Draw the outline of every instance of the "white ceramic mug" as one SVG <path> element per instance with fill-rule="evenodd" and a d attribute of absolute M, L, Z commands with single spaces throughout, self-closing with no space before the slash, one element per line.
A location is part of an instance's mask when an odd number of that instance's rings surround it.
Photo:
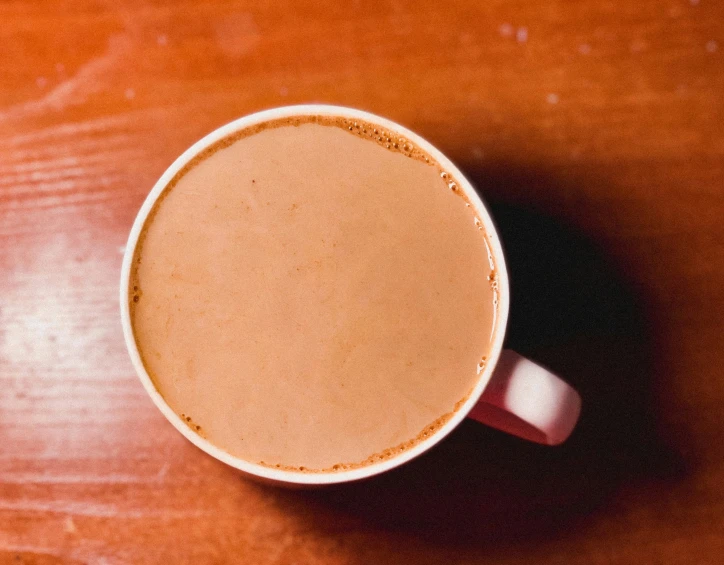
<path fill-rule="evenodd" d="M 136 372 L 152 400 L 174 427 L 189 440 L 208 454 L 254 478 L 278 484 L 295 486 L 332 484 L 362 479 L 390 470 L 422 454 L 443 439 L 466 417 L 530 440 L 555 446 L 564 441 L 572 431 L 579 416 L 581 401 L 576 391 L 558 377 L 531 361 L 511 351 L 502 349 L 509 310 L 509 285 L 504 256 L 497 231 L 484 204 L 471 184 L 453 163 L 429 143 L 411 131 L 393 122 L 369 113 L 349 108 L 326 105 L 298 105 L 262 111 L 236 120 L 214 131 L 190 147 L 168 168 L 155 185 L 143 204 L 132 227 L 123 259 L 120 288 L 121 315 L 125 340 Z M 269 468 L 232 456 L 192 431 L 170 407 L 154 386 L 141 360 L 133 334 L 129 308 L 129 279 L 133 255 L 144 223 L 157 199 L 174 176 L 194 157 L 211 145 L 235 132 L 263 122 L 301 115 L 335 116 L 371 122 L 401 134 L 426 152 L 457 180 L 484 227 L 498 275 L 499 302 L 494 335 L 487 362 L 472 393 L 452 417 L 431 436 L 393 458 L 359 468 L 331 473 L 304 473 Z"/>

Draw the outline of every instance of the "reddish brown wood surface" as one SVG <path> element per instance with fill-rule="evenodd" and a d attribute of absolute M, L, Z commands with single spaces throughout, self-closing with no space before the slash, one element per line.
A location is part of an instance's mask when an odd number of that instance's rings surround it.
<path fill-rule="evenodd" d="M 719 563 L 724 549 L 724 112 L 724 6 L 713 0 L 468 1 L 302 2 L 41 2 L 20 0 L 0 2 L 0 563 L 74 564 L 229 563 L 271 564 L 467 563 Z M 374 481 L 325 491 L 287 492 L 252 484 L 188 444 L 155 410 L 132 371 L 122 338 L 116 298 L 121 254 L 134 215 L 153 182 L 178 154 L 200 136 L 234 118 L 261 108 L 310 101 L 340 103 L 380 113 L 419 131 L 461 165 L 491 204 L 509 253 L 514 295 L 509 345 L 546 363 L 580 388 L 586 402 L 581 424 L 567 445 L 555 450 L 528 444 L 468 422 L 429 455 Z"/>

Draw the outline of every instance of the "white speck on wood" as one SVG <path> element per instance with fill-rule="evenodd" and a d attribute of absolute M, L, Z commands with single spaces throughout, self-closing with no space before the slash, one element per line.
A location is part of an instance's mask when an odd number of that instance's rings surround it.
<path fill-rule="evenodd" d="M 77 529 L 74 522 L 72 517 L 71 516 L 67 516 L 64 521 L 64 530 L 66 533 L 70 533 L 72 534 L 77 532 Z"/>
<path fill-rule="evenodd" d="M 519 27 L 517 31 L 516 32 L 516 39 L 519 43 L 523 43 L 527 42 L 528 38 L 528 28 L 526 27 Z"/>
<path fill-rule="evenodd" d="M 711 40 L 706 43 L 706 48 L 707 52 L 712 53 L 716 52 L 718 49 L 718 44 L 715 40 Z"/>
<path fill-rule="evenodd" d="M 164 482 L 166 476 L 170 466 L 169 463 L 164 463 L 162 467 L 159 470 L 156 476 L 156 481 L 160 483 Z"/>
<path fill-rule="evenodd" d="M 248 54 L 254 51 L 260 42 L 262 37 L 261 31 L 254 19 L 251 13 L 247 12 L 230 13 L 216 25 L 215 30 L 216 43 L 224 54 L 231 57 L 240 57 Z"/>
<path fill-rule="evenodd" d="M 510 37 L 513 35 L 514 29 L 512 25 L 508 23 L 503 23 L 499 28 L 499 32 L 501 36 L 506 37 Z"/>
<path fill-rule="evenodd" d="M 629 48 L 631 53 L 638 53 L 644 51 L 648 46 L 647 42 L 638 38 L 637 40 L 632 41 Z"/>

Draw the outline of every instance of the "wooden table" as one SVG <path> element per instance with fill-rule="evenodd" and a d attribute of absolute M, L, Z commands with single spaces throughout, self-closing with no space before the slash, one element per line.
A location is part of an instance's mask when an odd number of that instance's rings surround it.
<path fill-rule="evenodd" d="M 712 0 L 480 1 L 298 2 L 42 2 L 15 0 L 0 8 L 0 563 L 67 564 L 396 564 L 721 563 L 724 546 L 724 4 Z M 311 101 L 339 103 L 380 113 L 419 131 L 461 165 L 491 204 L 508 248 L 514 293 L 508 344 L 554 368 L 579 388 L 586 402 L 580 427 L 562 449 L 538 447 L 468 422 L 427 456 L 374 481 L 314 492 L 281 491 L 251 483 L 187 443 L 154 408 L 134 374 L 123 344 L 116 301 L 120 262 L 131 221 L 154 181 L 183 149 L 218 125 L 261 108 Z"/>

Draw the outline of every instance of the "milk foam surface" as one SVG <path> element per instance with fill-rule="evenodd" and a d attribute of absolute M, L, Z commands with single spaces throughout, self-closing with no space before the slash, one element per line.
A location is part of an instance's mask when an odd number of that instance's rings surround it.
<path fill-rule="evenodd" d="M 136 342 L 147 372 L 171 408 L 195 431 L 220 448 L 247 461 L 288 469 L 328 472 L 368 464 L 403 451 L 431 433 L 448 418 L 476 384 L 481 360 L 488 355 L 493 332 L 495 293 L 485 235 L 454 180 L 418 148 L 373 125 L 310 119 L 279 122 L 223 140 L 186 167 L 169 185 L 147 221 L 133 259 L 131 315 Z"/>

